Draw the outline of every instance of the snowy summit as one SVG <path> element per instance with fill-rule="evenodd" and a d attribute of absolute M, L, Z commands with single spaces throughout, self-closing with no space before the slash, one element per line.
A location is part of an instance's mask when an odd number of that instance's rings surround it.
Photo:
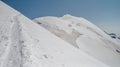
<path fill-rule="evenodd" d="M 118 41 L 117 41 L 113 39 L 96 26 L 90 22 L 84 19 L 79 17 L 75 17 L 70 15 L 66 15 L 62 17 L 49 17 L 51 16 L 45 17 L 37 18 L 32 21 L 14 9 L 10 7 L 1 1 L 0 2 L 0 67 L 120 67 L 120 47 Z"/>

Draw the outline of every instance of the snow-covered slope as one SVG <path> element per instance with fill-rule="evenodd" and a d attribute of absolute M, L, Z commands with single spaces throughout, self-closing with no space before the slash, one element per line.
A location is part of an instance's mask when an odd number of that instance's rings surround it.
<path fill-rule="evenodd" d="M 109 67 L 109 65 L 105 64 L 102 62 L 92 57 L 80 50 L 79 50 L 72 46 L 68 43 L 51 33 L 45 29 L 24 16 L 15 10 L 0 1 L 0 67 Z M 114 67 L 119 67 L 115 65 Z"/>
<path fill-rule="evenodd" d="M 56 35 L 57 36 L 66 41 L 72 45 L 77 48 L 81 51 L 81 50 L 86 53 L 108 65 L 112 67 L 120 67 L 120 45 L 117 41 L 113 39 L 99 28 L 95 25 L 91 23 L 85 19 L 80 17 L 76 17 L 69 15 L 65 15 L 62 17 L 52 17 L 50 16 L 37 18 L 32 21 L 34 21 L 40 25 L 41 26 L 45 28 Z"/>

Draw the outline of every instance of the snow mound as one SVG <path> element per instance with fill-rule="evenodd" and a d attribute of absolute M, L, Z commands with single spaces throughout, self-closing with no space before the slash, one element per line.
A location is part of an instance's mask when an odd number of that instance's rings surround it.
<path fill-rule="evenodd" d="M 49 16 L 45 17 L 35 18 L 33 21 L 37 23 L 41 26 L 45 28 L 49 31 L 53 33 L 54 34 L 67 42 L 71 45 L 79 49 L 79 50 L 84 52 L 95 58 L 112 67 L 119 67 L 120 65 L 120 45 L 118 41 L 117 43 L 117 41 L 113 39 L 103 31 L 95 25 L 90 22 L 87 20 L 81 17 L 78 17 L 72 16 L 68 14 L 61 17 L 55 17 Z"/>
<path fill-rule="evenodd" d="M 23 15 L 0 1 L 0 38 L 0 67 L 108 67 L 110 66 L 106 64 L 85 53 L 83 51 L 79 50 L 72 46 L 70 44 L 56 36 L 47 30 L 27 18 Z M 115 65 L 114 67 L 119 67 Z"/>

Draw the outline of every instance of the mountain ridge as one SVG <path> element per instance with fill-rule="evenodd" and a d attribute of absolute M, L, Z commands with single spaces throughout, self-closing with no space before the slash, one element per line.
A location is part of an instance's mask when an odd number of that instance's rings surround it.
<path fill-rule="evenodd" d="M 0 67 L 80 67 L 78 66 L 87 67 L 108 67 L 110 66 L 106 64 L 93 57 L 88 54 L 84 53 L 84 52 L 79 50 L 72 46 L 70 44 L 56 36 L 41 26 L 40 26 L 23 15 L 17 11 L 7 5 L 1 1 L 0 2 L 0 10 L 1 17 L 0 15 Z"/>
<path fill-rule="evenodd" d="M 35 18 L 33 21 L 37 23 L 41 26 L 45 28 L 49 31 L 51 32 L 62 39 L 66 41 L 75 47 L 76 47 L 84 52 L 85 52 L 101 61 L 109 65 L 112 65 L 114 63 L 113 60 L 115 61 L 115 65 L 117 66 L 117 65 L 119 61 L 119 60 L 116 58 L 120 56 L 119 55 L 120 47 L 119 42 L 114 39 L 113 39 L 107 34 L 102 30 L 95 25 L 90 22 L 87 20 L 83 18 L 79 17 L 77 17 L 69 15 L 65 15 L 62 17 L 55 17 L 49 16 L 45 17 Z M 114 59 L 113 58 L 114 55 Z M 108 60 L 110 61 L 107 61 Z"/>

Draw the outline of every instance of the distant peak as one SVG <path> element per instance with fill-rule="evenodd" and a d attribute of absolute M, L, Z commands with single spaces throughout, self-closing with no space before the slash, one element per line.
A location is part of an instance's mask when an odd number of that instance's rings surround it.
<path fill-rule="evenodd" d="M 66 17 L 73 17 L 73 16 L 69 14 L 66 14 L 62 16 L 65 18 Z"/>
<path fill-rule="evenodd" d="M 71 15 L 72 14 L 66 14 L 61 17 L 61 18 L 65 19 L 76 18 L 80 19 L 84 19 L 84 18 Z"/>
<path fill-rule="evenodd" d="M 62 16 L 68 16 L 68 17 L 73 15 L 70 14 L 66 14 Z"/>

